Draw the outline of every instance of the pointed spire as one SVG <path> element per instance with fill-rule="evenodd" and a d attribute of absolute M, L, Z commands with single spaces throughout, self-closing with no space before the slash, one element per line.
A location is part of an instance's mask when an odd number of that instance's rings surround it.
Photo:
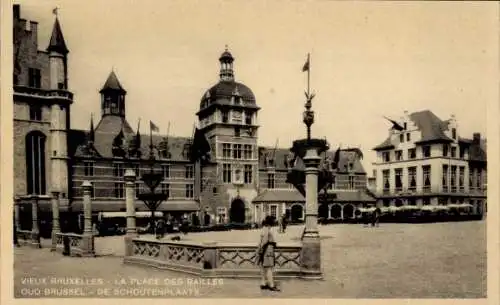
<path fill-rule="evenodd" d="M 104 93 L 102 92 L 110 90 L 114 91 L 118 91 L 122 93 L 126 93 L 126 92 L 125 88 L 124 90 L 118 79 L 113 69 L 110 73 L 105 83 L 100 91 L 100 93 Z"/>
<path fill-rule="evenodd" d="M 136 143 L 137 149 L 140 149 L 141 145 L 140 127 L 140 119 L 139 117 L 138 124 L 136 135 Z"/>
<path fill-rule="evenodd" d="M 90 125 L 89 138 L 89 142 L 93 143 L 95 140 L 95 134 L 93 120 L 93 113 L 91 114 Z"/>
<path fill-rule="evenodd" d="M 69 52 L 64 39 L 59 21 L 57 15 L 57 9 L 53 9 L 55 10 L 53 12 L 56 16 L 49 44 L 47 48 L 47 52 L 56 52 L 65 55 Z"/>

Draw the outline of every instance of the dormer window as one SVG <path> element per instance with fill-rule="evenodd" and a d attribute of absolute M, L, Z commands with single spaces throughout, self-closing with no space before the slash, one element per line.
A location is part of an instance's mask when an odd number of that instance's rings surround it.
<path fill-rule="evenodd" d="M 241 103 L 241 97 L 237 96 L 235 96 L 234 99 L 234 104 L 236 105 L 240 105 Z"/>
<path fill-rule="evenodd" d="M 407 122 L 404 122 L 404 127 L 403 125 L 404 130 L 407 130 Z"/>
<path fill-rule="evenodd" d="M 452 134 L 452 138 L 455 139 L 456 139 L 456 135 L 457 137 L 456 132 L 456 128 L 452 128 L 452 132 L 451 130 Z"/>

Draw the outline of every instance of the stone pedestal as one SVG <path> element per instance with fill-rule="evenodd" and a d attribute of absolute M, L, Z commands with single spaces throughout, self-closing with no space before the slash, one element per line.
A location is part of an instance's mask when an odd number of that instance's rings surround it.
<path fill-rule="evenodd" d="M 52 200 L 51 198 L 52 207 L 51 205 L 52 211 L 52 231 L 51 235 L 52 243 L 51 251 L 56 251 L 57 243 L 57 233 L 60 233 L 59 212 L 59 192 L 57 191 L 53 191 L 52 194 Z"/>
<path fill-rule="evenodd" d="M 81 246 L 82 252 L 82 256 L 95 256 L 94 242 L 94 238 L 92 230 L 92 223 L 91 192 L 92 184 L 88 181 L 84 181 L 82 184 L 83 192 L 83 199 L 84 221 L 84 227 L 82 237 L 82 242 Z"/>
<path fill-rule="evenodd" d="M 41 248 L 40 239 L 40 234 L 38 222 L 38 197 L 33 195 L 32 200 L 32 220 L 31 241 L 31 246 L 35 248 Z"/>
<path fill-rule="evenodd" d="M 301 253 L 301 271 L 303 279 L 322 279 L 321 264 L 321 247 L 318 229 L 317 227 L 318 215 L 318 167 L 321 159 L 318 155 L 317 148 L 312 147 L 307 150 L 303 160 L 306 167 L 305 171 L 306 181 L 306 201 L 305 224 L 305 228 L 302 240 L 303 245 Z"/>
<path fill-rule="evenodd" d="M 135 171 L 128 169 L 130 170 L 126 170 L 124 177 L 125 182 L 126 212 L 126 219 L 127 223 L 126 232 L 127 236 L 137 236 L 136 220 L 135 207 L 135 184 L 136 180 Z"/>
<path fill-rule="evenodd" d="M 133 234 L 129 234 L 127 231 L 127 233 L 124 237 L 125 249 L 125 257 L 128 257 L 133 256 L 133 239 L 137 237 Z"/>
<path fill-rule="evenodd" d="M 217 268 L 217 243 L 215 242 L 205 242 L 204 244 L 205 250 L 204 248 L 203 263 L 203 273 L 205 276 L 214 275 L 215 271 Z"/>

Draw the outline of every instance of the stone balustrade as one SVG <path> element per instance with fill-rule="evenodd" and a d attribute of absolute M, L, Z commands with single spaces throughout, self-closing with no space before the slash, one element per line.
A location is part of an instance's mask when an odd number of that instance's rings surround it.
<path fill-rule="evenodd" d="M 147 266 L 187 273 L 204 277 L 254 278 L 260 276 L 259 267 L 255 264 L 257 247 L 253 244 L 207 243 L 202 243 L 191 241 L 156 240 L 140 238 L 134 238 L 130 241 L 131 251 L 124 257 L 124 263 Z M 299 242 L 289 244 L 279 244 L 276 250 L 276 268 L 275 274 L 277 278 L 301 277 L 300 258 L 302 248 Z"/>
<path fill-rule="evenodd" d="M 94 250 L 94 237 L 83 234 L 82 235 L 73 233 L 55 233 L 56 245 L 56 252 L 61 253 L 65 253 L 70 256 L 85 257 L 91 256 L 95 256 Z"/>
<path fill-rule="evenodd" d="M 20 245 L 31 245 L 32 243 L 32 231 L 30 230 L 17 230 L 16 235 L 17 233 L 17 238 Z"/>

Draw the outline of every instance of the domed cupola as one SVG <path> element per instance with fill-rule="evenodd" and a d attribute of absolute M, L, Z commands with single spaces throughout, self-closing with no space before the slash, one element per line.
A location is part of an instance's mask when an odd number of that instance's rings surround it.
<path fill-rule="evenodd" d="M 225 105 L 238 104 L 242 106 L 247 106 L 251 108 L 257 108 L 255 97 L 250 88 L 243 84 L 235 81 L 234 70 L 233 68 L 234 58 L 228 50 L 226 45 L 226 48 L 219 58 L 220 65 L 219 82 L 206 91 L 201 98 L 200 111 L 205 109 L 214 104 Z"/>

